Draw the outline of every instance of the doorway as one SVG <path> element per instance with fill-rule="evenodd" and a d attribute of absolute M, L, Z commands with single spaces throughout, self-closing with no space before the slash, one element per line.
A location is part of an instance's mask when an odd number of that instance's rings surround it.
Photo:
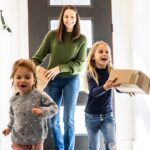
<path fill-rule="evenodd" d="M 87 36 L 88 40 L 88 49 L 91 47 L 94 42 L 102 40 L 108 43 L 112 50 L 112 28 L 111 5 L 111 0 L 86 0 L 80 1 L 82 0 L 76 0 L 77 3 L 74 4 L 76 7 L 79 12 L 79 13 L 81 20 L 81 33 L 85 34 Z M 63 6 L 64 5 L 69 4 L 73 5 L 70 0 L 70 1 L 66 3 L 66 0 L 62 1 L 58 0 L 28 0 L 29 28 L 29 57 L 31 58 L 34 54 L 40 45 L 45 35 L 48 31 L 53 29 L 56 28 L 59 15 L 60 12 Z M 87 98 L 87 94 L 83 91 L 81 86 L 76 111 L 79 114 L 75 114 L 75 119 L 76 137 L 75 150 L 87 150 L 87 134 L 85 130 L 84 121 L 84 109 Z M 49 135 L 45 142 L 45 150 L 53 149 L 53 142 L 51 138 L 50 137 L 50 133 L 49 131 Z M 78 125 L 80 121 L 80 128 L 78 128 Z M 80 116 L 80 120 L 78 119 L 79 117 L 77 116 Z M 101 146 L 101 150 L 104 148 L 102 147 Z M 46 65 L 46 62 L 45 64 L 42 65 Z M 100 141 L 103 142 L 103 140 Z M 83 2 L 82 4 L 80 3 Z"/>

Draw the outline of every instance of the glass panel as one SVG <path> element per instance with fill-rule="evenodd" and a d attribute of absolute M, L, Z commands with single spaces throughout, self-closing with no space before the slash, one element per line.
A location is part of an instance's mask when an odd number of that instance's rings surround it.
<path fill-rule="evenodd" d="M 85 134 L 83 135 L 87 134 L 87 133 L 84 120 L 85 120 L 84 117 L 84 112 L 85 106 L 76 106 L 75 117 L 75 134 L 81 134 L 79 135 L 83 134 L 81 135 Z M 60 110 L 60 121 L 62 133 L 64 133 L 64 131 L 63 126 L 64 128 L 63 121 L 63 107 L 61 107 Z"/>
<path fill-rule="evenodd" d="M 83 20 L 79 21 L 81 22 L 81 33 L 85 35 L 87 38 L 88 44 L 87 42 L 87 46 L 89 49 L 92 45 L 92 21 L 90 20 Z"/>
<path fill-rule="evenodd" d="M 91 5 L 91 0 L 49 0 L 49 4 L 52 5 L 69 5 L 67 4 L 74 5 Z"/>
<path fill-rule="evenodd" d="M 87 46 L 89 49 L 92 45 L 92 39 L 93 41 L 92 36 L 92 21 L 90 20 L 80 20 L 81 26 L 81 33 L 85 35 L 87 38 L 88 44 L 87 42 Z M 58 20 L 51 20 L 50 23 L 50 30 L 56 29 L 58 25 Z"/>
<path fill-rule="evenodd" d="M 85 125 L 84 112 L 85 106 L 76 106 L 75 117 L 75 134 L 87 134 L 86 128 Z"/>

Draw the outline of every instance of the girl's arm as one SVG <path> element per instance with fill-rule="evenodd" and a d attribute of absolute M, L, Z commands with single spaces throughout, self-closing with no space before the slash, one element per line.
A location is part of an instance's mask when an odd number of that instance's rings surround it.
<path fill-rule="evenodd" d="M 99 86 L 93 79 L 92 77 L 88 77 L 88 81 L 90 92 L 93 97 L 98 97 L 104 94 L 109 90 L 116 87 L 120 86 L 120 84 L 116 83 L 115 83 L 117 79 L 111 80 L 107 80 L 104 85 Z"/>
<path fill-rule="evenodd" d="M 89 92 L 94 98 L 95 96 L 95 98 L 100 96 L 106 93 L 106 90 L 102 87 L 104 86 L 99 86 L 94 80 L 92 77 L 88 76 L 88 82 Z"/>
<path fill-rule="evenodd" d="M 14 121 L 14 116 L 13 112 L 12 107 L 10 107 L 9 114 L 10 121 L 7 126 L 10 131 L 12 130 L 12 128 Z"/>
<path fill-rule="evenodd" d="M 7 126 L 7 128 L 5 128 L 2 132 L 4 136 L 10 135 L 8 134 L 11 132 L 14 121 L 14 117 L 12 107 L 10 107 L 9 113 L 10 121 Z"/>
<path fill-rule="evenodd" d="M 32 114 L 34 111 L 35 113 L 38 112 L 37 114 L 40 114 L 36 116 L 38 116 L 43 118 L 47 118 L 52 117 L 55 115 L 56 115 L 56 114 L 58 110 L 57 104 L 44 92 L 42 92 L 40 97 L 41 101 L 40 99 L 41 103 L 41 107 L 37 109 L 40 109 L 40 111 L 36 109 L 33 108 L 32 110 Z"/>

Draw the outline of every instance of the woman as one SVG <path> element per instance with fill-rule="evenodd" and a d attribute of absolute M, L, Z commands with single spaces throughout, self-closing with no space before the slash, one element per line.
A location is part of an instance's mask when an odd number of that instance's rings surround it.
<path fill-rule="evenodd" d="M 79 91 L 79 74 L 82 70 L 83 62 L 85 61 L 87 45 L 87 40 L 85 36 L 80 33 L 80 24 L 79 15 L 75 7 L 70 5 L 67 5 L 62 8 L 59 19 L 59 24 L 57 29 L 48 32 L 45 37 L 41 45 L 35 54 L 32 59 L 37 65 L 41 64 L 45 57 L 50 54 L 48 66 L 48 70 L 46 73 L 46 77 L 50 80 L 45 90 L 54 100 L 58 106 L 58 112 L 56 116 L 50 119 L 50 126 L 53 138 L 54 138 L 55 150 L 74 150 L 75 133 L 74 128 L 74 116 L 75 108 Z M 60 107 L 62 102 L 62 98 L 64 102 L 64 112 L 63 116 L 64 128 L 64 136 L 62 136 L 59 121 L 60 123 Z"/>

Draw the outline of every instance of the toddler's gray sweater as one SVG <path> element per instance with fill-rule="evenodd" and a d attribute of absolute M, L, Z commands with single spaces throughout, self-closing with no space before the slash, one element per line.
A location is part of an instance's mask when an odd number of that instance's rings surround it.
<path fill-rule="evenodd" d="M 13 95 L 11 99 L 10 100 L 10 113 L 9 111 L 10 117 L 10 121 L 8 125 L 8 127 L 11 131 L 11 139 L 13 143 L 18 144 L 25 145 L 34 144 L 44 140 L 47 136 L 48 131 L 47 122 L 47 118 L 52 117 L 57 113 L 57 106 L 53 100 L 45 93 L 37 90 L 38 89 L 33 89 L 33 91 L 27 94 L 22 96 L 17 94 Z M 42 109 L 43 113 L 44 114 L 40 117 L 36 116 L 32 114 L 32 108 L 38 108 Z"/>

